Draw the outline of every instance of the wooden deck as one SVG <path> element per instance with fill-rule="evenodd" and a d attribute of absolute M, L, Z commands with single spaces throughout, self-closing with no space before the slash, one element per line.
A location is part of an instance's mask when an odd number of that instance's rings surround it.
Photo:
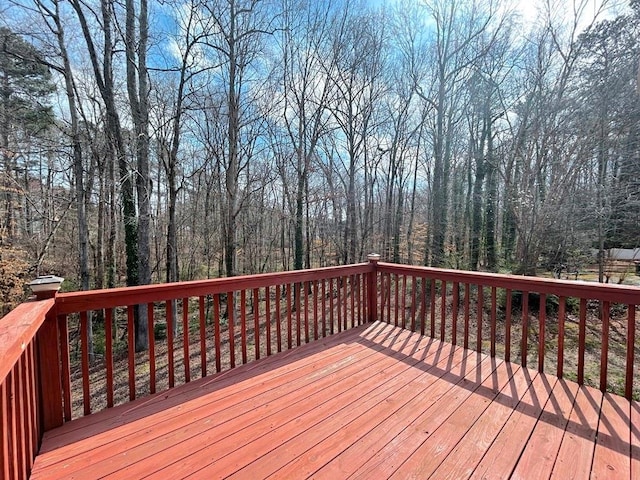
<path fill-rule="evenodd" d="M 589 478 L 640 479 L 640 404 L 531 370 L 381 323 L 373 323 L 158 394 L 76 420 L 46 433 L 32 472 L 31 479 L 150 478 L 170 479 L 191 478 L 356 478 L 369 479 L 392 478 L 477 478 L 576 479 Z"/>

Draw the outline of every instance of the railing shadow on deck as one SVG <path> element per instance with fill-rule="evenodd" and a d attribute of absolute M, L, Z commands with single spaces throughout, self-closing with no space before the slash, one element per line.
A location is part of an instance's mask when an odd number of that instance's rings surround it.
<path fill-rule="evenodd" d="M 413 368 L 417 368 L 455 386 L 466 390 L 475 395 L 480 395 L 494 402 L 546 423 L 552 424 L 560 422 L 566 424 L 564 429 L 584 438 L 593 439 L 598 433 L 599 439 L 614 447 L 615 451 L 627 455 L 640 456 L 640 447 L 630 443 L 629 438 L 616 437 L 603 433 L 596 425 L 595 429 L 588 424 L 584 411 L 579 412 L 580 424 L 567 418 L 571 412 L 562 412 L 553 393 L 554 387 L 548 380 L 556 377 L 525 368 L 507 361 L 504 366 L 508 371 L 509 378 L 507 386 L 498 389 L 497 366 L 504 360 L 471 350 L 468 354 L 477 356 L 479 360 L 473 367 L 468 367 L 468 355 L 464 356 L 457 369 L 460 373 L 454 373 L 452 367 L 454 350 L 449 355 L 449 362 L 446 368 L 436 366 L 442 359 L 438 357 L 440 350 L 428 364 L 421 361 L 416 363 L 416 359 L 409 354 L 401 361 Z M 598 403 L 594 395 L 601 392 L 583 385 L 578 387 L 576 394 L 571 392 L 566 381 L 557 379 L 565 394 L 574 400 L 573 407 L 577 395 L 582 394 L 587 399 L 590 406 L 606 426 L 609 432 L 615 431 L 609 418 L 600 414 L 602 402 Z M 519 369 L 526 378 L 527 388 L 532 394 L 532 402 L 528 403 L 522 398 L 524 391 L 516 388 L 514 373 Z M 537 375 L 543 384 L 546 398 L 542 403 L 531 386 Z M 630 412 L 622 412 L 616 403 L 611 403 L 624 424 L 631 425 Z M 481 384 L 487 381 L 483 376 L 482 369 L 490 369 L 490 375 L 493 380 L 493 388 Z M 552 415 L 542 415 L 548 400 L 554 406 Z M 381 351 L 397 359 L 394 352 L 403 350 L 401 345 L 396 348 Z M 373 349 L 378 343 L 361 337 L 360 342 Z M 467 374 L 476 372 L 475 379 L 469 379 Z M 510 396 L 505 390 L 511 391 Z M 482 360 L 489 360 L 488 364 Z"/>

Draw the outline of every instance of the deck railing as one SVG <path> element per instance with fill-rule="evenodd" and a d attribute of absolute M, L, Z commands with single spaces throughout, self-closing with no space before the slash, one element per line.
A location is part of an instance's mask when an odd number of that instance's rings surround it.
<path fill-rule="evenodd" d="M 380 320 L 456 344 L 548 371 L 574 379 L 579 383 L 595 383 L 631 398 L 639 393 L 636 347 L 636 307 L 640 302 L 640 288 L 379 263 L 376 255 L 367 263 L 338 267 L 96 291 L 59 294 L 53 299 L 23 304 L 0 321 L 0 461 L 2 478 L 28 478 L 43 432 L 79 416 L 160 391 L 322 338 L 373 320 Z M 148 349 L 136 354 L 134 337 L 136 321 L 143 321 L 149 332 Z M 93 324 L 93 350 L 87 338 Z"/>

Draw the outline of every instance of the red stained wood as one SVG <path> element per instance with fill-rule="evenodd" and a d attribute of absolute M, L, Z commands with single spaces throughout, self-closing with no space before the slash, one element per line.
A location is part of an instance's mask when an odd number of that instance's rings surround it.
<path fill-rule="evenodd" d="M 83 396 L 84 415 L 87 415 L 91 413 L 89 383 L 89 370 L 88 325 L 87 312 L 80 312 L 80 335 L 81 357 L 82 388 Z M 130 358 L 130 364 L 131 362 L 131 356 Z"/>
<path fill-rule="evenodd" d="M 553 468 L 551 479 L 560 480 L 589 478 L 593 461 L 593 455 L 602 400 L 602 393 L 590 387 L 579 386 L 576 395 L 572 410 L 569 419 Z"/>
<path fill-rule="evenodd" d="M 205 298 L 203 295 L 198 298 L 199 327 L 200 343 L 200 351 L 201 373 L 201 377 L 207 377 L 207 358 L 206 335 L 206 321 Z"/>
<path fill-rule="evenodd" d="M 578 388 L 577 384 L 560 379 L 556 384 L 528 441 L 527 446 L 519 460 L 515 470 L 512 475 L 512 479 L 549 478 L 554 466 L 573 407 Z"/>
<path fill-rule="evenodd" d="M 319 336 L 318 331 L 319 327 L 318 316 L 318 281 L 312 281 L 313 307 L 313 328 L 314 334 L 313 336 L 314 340 L 318 340 Z M 266 343 L 269 344 L 269 341 Z"/>
<path fill-rule="evenodd" d="M 506 297 L 505 328 L 505 359 L 508 363 L 510 361 L 511 345 L 511 332 L 512 310 L 512 292 L 510 289 L 506 289 L 505 293 Z"/>
<path fill-rule="evenodd" d="M 80 478 L 108 475 L 112 478 L 208 478 L 236 473 L 238 478 L 265 478 L 269 473 L 279 478 L 346 478 L 339 473 L 359 472 L 363 478 L 386 478 L 401 465 L 408 478 L 433 471 L 433 478 L 466 478 L 471 470 L 474 477 L 507 478 L 514 471 L 525 470 L 519 459 L 535 458 L 538 451 L 545 457 L 532 468 L 558 466 L 545 458 L 553 456 L 553 449 L 542 440 L 551 437 L 557 451 L 570 446 L 562 422 L 566 420 L 566 403 L 571 401 L 571 391 L 579 393 L 565 430 L 576 430 L 589 407 L 599 410 L 571 381 L 567 390 L 554 383 L 555 377 L 534 378 L 536 373 L 507 364 L 496 367 L 489 358 L 381 323 L 373 323 L 203 379 L 197 380 L 166 392 L 76 420 L 48 433 L 34 468 L 33 479 Z M 627 400 L 627 423 L 615 431 L 629 438 L 631 409 Z M 587 452 L 594 440 L 577 434 Z M 382 472 L 382 477 L 370 474 Z"/>
<path fill-rule="evenodd" d="M 586 329 L 586 305 L 587 303 L 585 298 L 580 298 L 579 323 L 579 329 L 578 352 L 578 367 L 577 378 L 579 386 L 584 384 L 584 363 L 585 351 Z"/>
<path fill-rule="evenodd" d="M 302 287 L 302 291 L 304 296 L 303 300 L 304 308 L 303 306 L 304 312 L 303 311 L 304 319 L 305 343 L 309 343 L 310 338 L 309 333 L 309 315 L 308 317 L 309 309 L 309 304 L 308 293 L 309 285 L 305 283 Z"/>
<path fill-rule="evenodd" d="M 487 408 L 433 473 L 432 478 L 445 478 L 461 480 L 469 478 L 476 466 L 491 446 L 494 440 L 530 386 L 535 374 L 518 366 L 505 362 L 499 367 L 508 369 L 512 375 L 508 383 L 500 392 L 495 400 Z"/>
<path fill-rule="evenodd" d="M 135 377 L 135 343 L 134 320 L 134 312 L 135 306 L 131 305 L 127 307 L 127 328 L 128 350 L 128 374 L 129 396 L 129 400 L 134 400 L 136 396 Z M 85 416 L 87 413 L 87 405 L 85 402 Z"/>
<path fill-rule="evenodd" d="M 496 287 L 491 287 L 491 306 L 490 329 L 490 343 L 491 341 L 490 351 L 491 357 L 496 357 L 496 331 L 497 309 L 497 296 Z"/>
<path fill-rule="evenodd" d="M 242 289 L 240 293 L 240 307 L 241 323 L 240 327 L 241 331 L 241 345 L 242 363 L 245 364 L 247 363 L 247 342 L 246 307 L 246 290 Z"/>
<path fill-rule="evenodd" d="M 190 343 L 189 336 L 189 298 L 182 298 L 182 319 L 183 341 L 183 361 L 185 380 L 186 383 L 190 382 L 190 360 L 189 347 Z"/>
<path fill-rule="evenodd" d="M 43 372 L 42 363 L 40 367 L 40 380 L 41 384 L 53 381 L 57 384 L 53 389 L 61 388 L 62 390 L 64 421 L 71 421 L 71 399 L 70 376 L 70 354 L 68 340 L 68 327 L 66 314 L 57 317 L 57 332 L 52 324 L 53 331 L 47 331 L 43 329 L 47 338 L 51 337 L 59 336 L 60 345 L 59 350 L 62 371 L 61 374 L 61 385 L 55 380 L 57 372 L 50 375 Z M 47 405 L 51 405 L 50 400 L 55 406 L 58 398 L 53 396 L 47 399 L 44 393 L 50 389 L 42 386 L 40 387 L 44 397 L 42 402 L 45 420 L 43 426 L 44 431 L 62 424 L 62 418 L 47 427 L 46 415 Z M 41 348 L 39 352 L 39 357 L 41 360 L 45 358 L 50 359 L 55 357 L 55 352 L 51 351 L 45 352 Z M 43 342 L 39 342 L 40 347 Z"/>
<path fill-rule="evenodd" d="M 481 353 L 482 349 L 482 331 L 484 311 L 484 293 L 482 285 L 477 285 L 477 330 L 476 334 L 477 342 L 476 351 Z"/>
<path fill-rule="evenodd" d="M 612 479 L 631 478 L 631 467 L 630 426 L 631 412 L 629 400 L 605 392 L 603 397 L 592 469 L 592 479 Z"/>
<path fill-rule="evenodd" d="M 452 341 L 451 339 L 452 344 L 457 345 L 457 331 L 458 315 L 459 293 L 459 282 L 454 282 L 452 287 L 453 291 L 452 310 Z"/>
<path fill-rule="evenodd" d="M 174 349 L 173 305 L 173 301 L 169 300 L 165 304 L 166 326 L 167 337 L 168 375 L 168 382 L 170 388 L 174 387 L 175 383 Z"/>
<path fill-rule="evenodd" d="M 221 372 L 221 341 L 220 334 L 221 336 L 220 325 L 220 295 L 216 293 L 213 297 L 213 311 L 214 319 L 213 317 L 214 329 L 215 357 L 216 372 Z"/>
<path fill-rule="evenodd" d="M 416 299 L 417 281 L 416 277 L 412 277 L 411 286 L 411 331 L 414 332 L 416 331 Z"/>
<path fill-rule="evenodd" d="M 105 310 L 105 358 L 107 406 L 109 408 L 113 407 L 114 403 L 114 389 L 113 366 L 113 309 L 109 308 Z M 150 337 L 150 356 L 153 360 L 154 369 L 155 367 L 155 352 L 152 334 Z M 155 393 L 155 381 L 151 383 L 152 389 L 151 393 Z M 149 332 L 153 332 L 152 328 Z"/>
<path fill-rule="evenodd" d="M 400 314 L 401 312 L 400 325 L 404 328 L 406 328 L 406 308 L 407 286 L 407 277 L 403 275 L 402 280 L 402 290 L 401 309 Z"/>
<path fill-rule="evenodd" d="M 277 351 L 281 353 L 282 349 L 281 321 L 280 302 L 281 304 L 281 286 L 277 284 L 275 290 L 276 294 L 275 301 L 275 313 L 276 317 L 275 320 L 276 324 L 277 346 Z M 324 300 L 324 282 L 323 284 L 323 302 Z"/>
<path fill-rule="evenodd" d="M 564 362 L 564 342 L 565 332 L 566 310 L 566 297 L 559 297 L 558 320 L 558 341 L 557 364 L 557 374 L 558 378 L 563 378 Z"/>
<path fill-rule="evenodd" d="M 465 285 L 464 300 L 464 332 L 463 347 L 468 350 L 469 346 L 470 320 L 470 284 L 466 283 Z"/>
<path fill-rule="evenodd" d="M 544 372 L 545 349 L 546 341 L 546 296 L 543 292 L 539 297 L 539 314 L 538 318 L 539 323 L 538 342 L 538 372 Z"/>
<path fill-rule="evenodd" d="M 529 291 L 522 291 L 522 315 L 521 319 L 522 329 L 521 352 L 521 365 L 526 368 L 527 365 L 528 348 L 529 326 Z"/>
<path fill-rule="evenodd" d="M 627 332 L 625 382 L 625 397 L 629 400 L 631 400 L 633 391 L 634 357 L 635 343 L 636 334 L 635 315 L 636 305 L 627 305 Z"/>
<path fill-rule="evenodd" d="M 270 288 L 265 286 L 265 320 L 266 342 L 266 353 L 269 357 L 272 353 L 272 348 L 271 344 L 272 340 L 271 333 L 271 307 Z M 316 299 L 317 302 L 317 296 Z M 317 330 L 317 324 L 316 327 Z"/>
<path fill-rule="evenodd" d="M 447 284 L 444 280 L 441 284 L 441 306 L 440 311 L 441 309 L 440 316 L 440 340 L 443 341 L 445 340 L 446 324 L 446 318 L 447 296 Z"/>
<path fill-rule="evenodd" d="M 4 380 L 0 382 L 0 466 L 2 474 L 2 478 L 8 479 L 13 465 L 13 461 L 10 452 L 10 446 L 12 434 L 10 429 L 9 412 L 9 406 L 8 379 L 6 374 Z"/>
<path fill-rule="evenodd" d="M 293 328 L 292 296 L 293 285 L 289 284 L 285 285 L 286 303 L 287 327 L 287 349 L 291 349 L 293 345 Z"/>
<path fill-rule="evenodd" d="M 254 328 L 254 351 L 255 359 L 260 359 L 260 313 L 259 290 L 254 288 L 253 293 L 253 306 Z"/>
<path fill-rule="evenodd" d="M 640 403 L 635 401 L 631 403 L 631 417 L 630 421 L 631 429 L 631 479 L 640 478 Z"/>
<path fill-rule="evenodd" d="M 236 364 L 235 359 L 235 335 L 234 331 L 235 321 L 235 294 L 232 292 L 228 292 L 226 297 L 227 305 L 228 334 L 230 362 L 230 367 L 234 368 Z"/>
<path fill-rule="evenodd" d="M 600 369 L 600 390 L 604 392 L 607 386 L 607 377 L 608 357 L 610 325 L 610 303 L 606 301 L 601 304 L 602 310 L 602 323 L 601 346 Z"/>
<path fill-rule="evenodd" d="M 435 327 L 436 305 L 436 282 L 434 278 L 431 278 L 430 281 L 430 335 L 433 339 L 435 336 Z"/>
<path fill-rule="evenodd" d="M 527 443 L 531 433 L 537 424 L 538 419 L 550 396 L 556 381 L 555 377 L 548 377 L 544 375 L 539 375 L 529 370 L 531 377 L 535 377 L 526 393 L 511 414 L 503 427 L 494 440 L 490 447 L 474 470 L 471 478 L 476 478 L 502 480 L 509 477 L 517 464 L 522 453 L 527 447 Z"/>

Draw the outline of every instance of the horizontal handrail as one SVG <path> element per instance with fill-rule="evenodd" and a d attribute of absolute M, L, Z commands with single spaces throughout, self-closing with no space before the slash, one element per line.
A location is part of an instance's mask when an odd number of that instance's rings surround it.
<path fill-rule="evenodd" d="M 42 325 L 48 313 L 53 307 L 55 303 L 54 298 L 40 301 L 23 303 L 19 305 L 0 320 L 0 371 L 0 382 L 3 382 L 10 371 L 23 353 L 26 347 L 35 337 L 38 331 Z"/>
<path fill-rule="evenodd" d="M 566 280 L 539 277 L 457 270 L 405 265 L 380 262 L 377 270 L 382 273 L 390 273 L 433 277 L 452 282 L 480 284 L 490 287 L 507 287 L 515 291 L 527 291 L 569 297 L 587 297 L 592 299 L 627 304 L 640 304 L 640 288 L 634 286 L 607 284 L 593 282 Z"/>
<path fill-rule="evenodd" d="M 365 274 L 374 270 L 370 263 L 282 272 L 268 273 L 211 279 L 109 289 L 73 292 L 57 294 L 56 305 L 58 314 L 69 314 L 84 311 L 118 307 L 119 306 L 180 299 L 186 295 L 192 297 L 204 295 L 221 294 L 241 289 L 261 288 L 277 284 L 296 283 L 339 277 L 339 276 Z"/>

